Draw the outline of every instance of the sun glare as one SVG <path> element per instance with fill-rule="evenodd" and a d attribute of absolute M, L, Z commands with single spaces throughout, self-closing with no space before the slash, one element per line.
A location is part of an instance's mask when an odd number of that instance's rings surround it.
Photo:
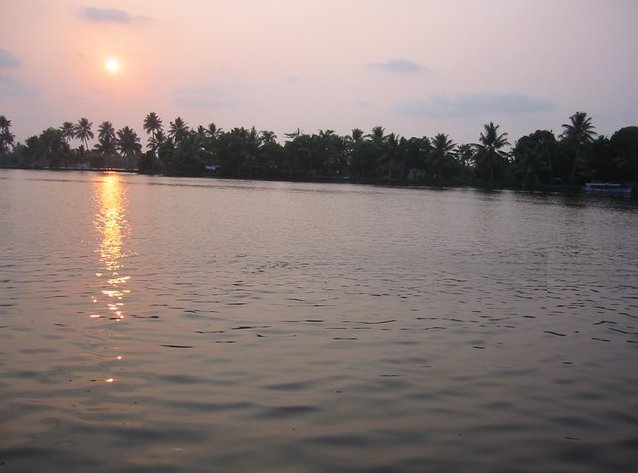
<path fill-rule="evenodd" d="M 112 74 L 116 74 L 119 70 L 120 68 L 120 64 L 118 60 L 114 58 L 109 58 L 105 63 L 105 68 L 108 72 Z"/>

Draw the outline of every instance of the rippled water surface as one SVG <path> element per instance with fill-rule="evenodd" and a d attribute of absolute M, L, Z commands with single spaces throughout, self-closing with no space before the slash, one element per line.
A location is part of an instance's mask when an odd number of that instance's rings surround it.
<path fill-rule="evenodd" d="M 634 472 L 638 461 L 638 205 L 632 200 L 465 190 L 396 189 L 361 186 L 176 179 L 132 175 L 0 170 L 0 473 L 11 472 L 509 472 Z"/>

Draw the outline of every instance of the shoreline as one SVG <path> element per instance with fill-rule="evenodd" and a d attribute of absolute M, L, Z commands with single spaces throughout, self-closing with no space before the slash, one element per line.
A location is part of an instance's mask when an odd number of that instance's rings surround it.
<path fill-rule="evenodd" d="M 585 194 L 581 185 L 569 186 L 571 185 L 540 186 L 526 189 L 518 187 L 504 186 L 486 186 L 450 182 L 446 183 L 432 183 L 421 181 L 413 181 L 378 179 L 354 179 L 346 178 L 342 179 L 330 178 L 298 179 L 274 179 L 254 177 L 248 178 L 237 178 L 224 176 L 208 175 L 177 175 L 157 174 L 140 172 L 136 169 L 112 168 L 84 168 L 80 167 L 74 168 L 67 167 L 63 168 L 35 168 L 1 167 L 2 170 L 45 171 L 58 172 L 78 172 L 134 174 L 157 177 L 176 178 L 219 179 L 242 181 L 282 182 L 328 184 L 344 184 L 404 188 L 424 188 L 440 190 L 453 189 L 474 189 L 484 191 L 500 191 L 507 190 L 521 192 L 548 194 L 552 193 L 570 195 Z M 637 186 L 628 184 L 634 190 L 630 198 L 635 199 Z"/>

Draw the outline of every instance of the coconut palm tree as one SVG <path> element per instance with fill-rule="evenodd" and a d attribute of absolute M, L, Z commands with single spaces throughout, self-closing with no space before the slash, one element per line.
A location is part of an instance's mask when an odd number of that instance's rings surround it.
<path fill-rule="evenodd" d="M 160 148 L 166 141 L 167 139 L 166 133 L 161 129 L 159 129 L 153 135 L 148 138 L 147 142 L 147 146 L 149 150 L 153 153 L 153 155 L 157 156 Z"/>
<path fill-rule="evenodd" d="M 110 158 L 116 153 L 117 147 L 117 142 L 115 129 L 110 121 L 103 121 L 98 128 L 98 144 L 94 147 L 98 151 L 106 158 Z"/>
<path fill-rule="evenodd" d="M 223 131 L 222 128 L 217 127 L 217 125 L 213 122 L 211 122 L 206 129 L 206 132 L 211 139 L 215 140 L 220 137 Z"/>
<path fill-rule="evenodd" d="M 569 118 L 570 122 L 566 124 L 561 124 L 564 130 L 561 137 L 564 141 L 572 150 L 572 163 L 570 183 L 574 186 L 577 168 L 582 164 L 584 156 L 584 151 L 588 145 L 592 143 L 596 135 L 595 128 L 591 122 L 591 117 L 587 117 L 587 113 L 578 111 Z"/>
<path fill-rule="evenodd" d="M 364 131 L 358 128 L 356 128 L 352 130 L 351 135 L 347 137 L 350 141 L 354 143 L 358 142 L 364 138 Z"/>
<path fill-rule="evenodd" d="M 384 142 L 387 137 L 385 134 L 385 128 L 381 126 L 376 126 L 372 128 L 371 132 L 367 137 L 371 139 L 374 142 L 380 144 Z"/>
<path fill-rule="evenodd" d="M 152 135 L 149 137 L 148 144 L 149 150 L 156 154 L 157 148 L 151 145 L 156 142 L 156 137 L 157 133 L 162 131 L 162 120 L 155 112 L 151 112 L 144 118 L 143 128 L 146 133 Z"/>
<path fill-rule="evenodd" d="M 62 125 L 60 129 L 61 130 L 63 135 L 63 139 L 68 143 L 70 143 L 70 140 L 74 139 L 76 137 L 75 126 L 72 122 L 66 121 L 62 124 Z"/>
<path fill-rule="evenodd" d="M 170 128 L 169 126 L 168 136 L 174 141 L 176 145 L 180 143 L 188 134 L 189 128 L 185 121 L 181 117 L 177 117 L 174 122 L 170 122 Z"/>
<path fill-rule="evenodd" d="M 117 147 L 123 156 L 127 158 L 131 161 L 137 158 L 141 153 L 142 147 L 138 135 L 130 127 L 126 126 L 125 127 L 117 131 Z"/>
<path fill-rule="evenodd" d="M 475 157 L 479 165 L 487 169 L 489 173 L 489 185 L 493 186 L 495 169 L 506 159 L 508 155 L 502 148 L 511 144 L 507 140 L 507 133 L 499 133 L 499 126 L 491 122 L 483 126 L 485 131 L 480 134 L 480 143 L 476 144 L 477 152 Z"/>
<path fill-rule="evenodd" d="M 260 133 L 260 137 L 262 145 L 262 146 L 268 144 L 275 143 L 276 141 L 276 136 L 275 132 L 267 130 L 262 130 Z"/>
<path fill-rule="evenodd" d="M 10 146 L 13 146 L 14 142 L 15 136 L 10 130 L 11 125 L 11 121 L 7 119 L 4 115 L 0 115 L 0 154 L 8 150 Z"/>
<path fill-rule="evenodd" d="M 74 127 L 75 138 L 78 138 L 84 145 L 84 150 L 88 149 L 88 140 L 94 138 L 94 134 L 91 129 L 93 124 L 86 118 L 81 118 L 78 122 Z"/>
<path fill-rule="evenodd" d="M 439 133 L 434 138 L 432 142 L 432 148 L 430 152 L 430 158 L 432 162 L 432 167 L 435 172 L 434 176 L 436 180 L 441 180 L 443 176 L 443 171 L 453 155 L 456 144 L 451 140 L 450 140 L 448 135 L 443 133 Z"/>

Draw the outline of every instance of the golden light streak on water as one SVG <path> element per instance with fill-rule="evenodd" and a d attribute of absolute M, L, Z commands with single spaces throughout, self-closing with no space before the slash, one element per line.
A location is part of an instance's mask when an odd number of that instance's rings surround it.
<path fill-rule="evenodd" d="M 106 310 L 115 317 L 108 317 L 123 320 L 126 315 L 123 299 L 131 291 L 125 288 L 131 277 L 123 274 L 124 266 L 123 262 L 126 257 L 125 242 L 129 229 L 125 213 L 127 196 L 121 177 L 116 173 L 108 173 L 100 181 L 96 181 L 95 197 L 98 208 L 95 223 L 99 236 L 97 251 L 101 265 L 95 273 L 102 287 L 99 294 L 92 297 L 93 302 L 104 301 Z M 90 318 L 106 318 L 95 314 Z M 110 301 L 117 300 L 117 303 Z"/>

